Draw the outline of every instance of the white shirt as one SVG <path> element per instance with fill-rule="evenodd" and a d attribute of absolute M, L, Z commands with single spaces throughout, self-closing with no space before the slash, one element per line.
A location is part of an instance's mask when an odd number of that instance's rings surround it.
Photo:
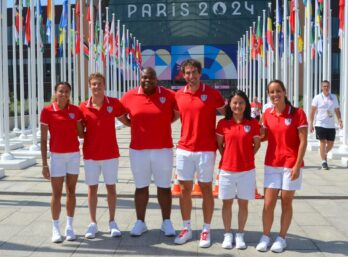
<path fill-rule="evenodd" d="M 335 128 L 335 109 L 339 108 L 338 101 L 336 95 L 332 94 L 327 95 L 326 97 L 322 92 L 314 97 L 312 102 L 312 106 L 317 108 L 317 112 L 314 126 L 328 128 Z"/>

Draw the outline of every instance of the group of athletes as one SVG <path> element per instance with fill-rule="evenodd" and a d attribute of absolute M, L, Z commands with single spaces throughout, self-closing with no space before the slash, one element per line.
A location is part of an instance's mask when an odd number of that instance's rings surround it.
<path fill-rule="evenodd" d="M 282 252 L 286 247 L 286 235 L 291 222 L 293 213 L 292 204 L 295 192 L 301 188 L 303 161 L 307 143 L 307 118 L 302 109 L 296 108 L 288 101 L 284 84 L 279 80 L 270 81 L 266 88 L 272 105 L 262 114 L 262 129 L 258 120 L 252 117 L 256 107 L 251 105 L 246 94 L 240 90 L 233 91 L 226 103 L 219 91 L 201 82 L 202 67 L 200 62 L 190 59 L 182 63 L 181 70 L 187 83 L 185 87 L 176 92 L 158 85 L 155 70 L 148 66 L 141 71 L 140 86 L 125 93 L 120 100 L 105 95 L 105 78 L 99 73 L 89 75 L 89 88 L 92 96 L 78 107 L 69 103 L 71 86 L 65 82 L 56 83 L 53 102 L 43 109 L 41 116 L 41 134 L 42 170 L 43 176 L 51 181 L 52 189 L 51 209 L 53 222 L 52 242 L 63 242 L 60 226 L 61 196 L 65 179 L 67 219 L 65 230 L 66 240 L 76 240 L 76 235 L 73 228 L 73 219 L 76 202 L 75 191 L 80 165 L 80 154 L 78 137 L 83 138 L 83 152 L 85 179 L 88 189 L 88 202 L 90 223 L 84 236 L 89 239 L 95 238 L 98 231 L 96 216 L 99 178 L 102 172 L 107 191 L 107 200 L 109 211 L 109 230 L 112 237 L 121 237 L 121 232 L 115 220 L 116 198 L 116 186 L 119 151 L 117 143 L 115 127 L 115 117 L 131 129 L 131 139 L 129 153 L 130 163 L 136 189 L 134 199 L 137 220 L 129 233 L 133 236 L 140 236 L 148 230 L 145 221 L 145 215 L 149 197 L 149 187 L 152 176 L 157 189 L 157 196 L 163 219 L 161 229 L 166 236 L 175 236 L 174 244 L 183 244 L 192 239 L 191 214 L 193 181 L 197 178 L 202 194 L 203 225 L 199 243 L 199 247 L 209 247 L 211 243 L 211 233 L 210 228 L 214 207 L 212 184 L 217 149 L 221 155 L 219 185 L 219 199 L 223 200 L 222 217 L 225 232 L 222 247 L 228 249 L 233 248 L 233 241 L 237 249 L 245 249 L 244 230 L 248 215 L 248 201 L 255 198 L 256 181 L 254 157 L 260 147 L 261 141 L 268 140 L 265 162 L 264 179 L 263 233 L 256 249 L 263 252 L 268 250 L 271 243 L 270 234 L 274 218 L 274 212 L 279 191 L 281 199 L 280 231 L 270 249 L 275 252 Z M 171 123 L 181 118 L 181 135 L 176 147 L 176 173 L 181 187 L 180 206 L 183 223 L 182 231 L 177 235 L 170 218 L 172 202 L 171 185 L 173 162 Z M 238 227 L 234 237 L 231 226 L 233 199 L 238 201 Z M 50 133 L 49 148 L 51 154 L 49 166 L 47 158 L 47 146 L 48 132 Z M 216 124 L 216 111 L 225 116 Z"/>

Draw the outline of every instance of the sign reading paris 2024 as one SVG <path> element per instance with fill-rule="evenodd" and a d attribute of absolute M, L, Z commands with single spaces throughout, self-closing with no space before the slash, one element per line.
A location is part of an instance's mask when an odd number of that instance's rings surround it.
<path fill-rule="evenodd" d="M 181 78 L 180 65 L 184 59 L 193 58 L 198 60 L 203 64 L 202 79 L 220 80 L 237 78 L 236 67 L 237 42 L 245 32 L 252 24 L 267 6 L 268 1 L 262 0 L 245 1 L 241 0 L 228 0 L 224 1 L 210 0 L 202 1 L 196 0 L 115 0 L 109 2 L 110 13 L 114 12 L 117 18 L 125 22 L 127 27 L 142 43 L 143 65 L 154 67 L 160 80 L 177 80 Z"/>
<path fill-rule="evenodd" d="M 204 1 L 190 0 L 126 0 L 119 1 L 109 1 L 110 13 L 114 12 L 117 18 L 125 22 L 130 31 L 137 35 L 141 40 L 144 45 L 190 45 L 213 44 L 235 44 L 250 26 L 253 21 L 257 20 L 257 16 L 262 15 L 262 10 L 266 9 L 268 1 L 262 0 L 245 1 L 241 0 L 228 0 L 224 1 L 208 0 Z"/>

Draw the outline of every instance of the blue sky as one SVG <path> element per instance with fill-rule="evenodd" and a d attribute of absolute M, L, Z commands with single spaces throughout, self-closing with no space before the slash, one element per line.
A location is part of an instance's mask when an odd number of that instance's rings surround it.
<path fill-rule="evenodd" d="M 7 0 L 7 4 L 8 8 L 12 8 L 13 6 L 14 0 Z M 56 5 L 60 5 L 62 4 L 64 0 L 52 0 Z M 41 2 L 42 6 L 46 6 L 47 4 L 47 0 L 41 0 Z M 76 0 L 70 0 L 71 5 L 72 4 L 75 4 Z M 26 0 L 22 0 L 23 4 L 25 4 Z M 1 1 L 3 0 L 0 0 Z"/>

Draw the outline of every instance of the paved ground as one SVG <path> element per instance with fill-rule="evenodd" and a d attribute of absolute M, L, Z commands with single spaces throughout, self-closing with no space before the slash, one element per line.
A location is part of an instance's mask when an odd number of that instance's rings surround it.
<path fill-rule="evenodd" d="M 197 241 L 202 224 L 201 199 L 194 199 L 194 207 L 192 215 L 194 234 L 194 240 L 182 246 L 173 245 L 173 238 L 166 238 L 159 229 L 161 222 L 160 212 L 155 194 L 155 188 L 151 186 L 151 198 L 148 206 L 146 222 L 150 231 L 138 238 L 130 237 L 129 232 L 135 220 L 135 214 L 132 196 L 134 189 L 128 158 L 129 129 L 125 128 L 117 131 L 119 144 L 121 149 L 118 189 L 118 197 L 116 219 L 123 233 L 122 237 L 117 239 L 111 238 L 107 232 L 107 225 L 108 215 L 105 197 L 105 187 L 101 185 L 98 212 L 98 224 L 101 232 L 95 240 L 87 240 L 83 238 L 88 221 L 87 196 L 86 198 L 87 187 L 84 183 L 84 172 L 81 166 L 81 173 L 77 187 L 77 205 L 74 224 L 78 237 L 78 241 L 55 244 L 50 242 L 51 232 L 50 203 L 50 184 L 41 177 L 41 162 L 34 167 L 24 170 L 6 171 L 6 177 L 0 180 L 0 256 L 156 256 L 266 256 L 277 255 L 270 252 L 264 253 L 259 253 L 254 249 L 261 234 L 261 217 L 263 200 L 250 201 L 250 211 L 246 229 L 246 239 L 248 247 L 246 250 L 225 250 L 220 247 L 223 237 L 223 226 L 221 216 L 221 204 L 219 200 L 214 201 L 216 202 L 212 226 L 212 246 L 207 249 L 200 249 Z M 319 156 L 317 152 L 307 152 L 305 159 L 306 165 L 304 172 L 303 190 L 297 192 L 294 204 L 294 213 L 293 222 L 288 233 L 288 248 L 281 256 L 348 256 L 348 170 L 339 166 L 339 161 L 330 161 L 331 171 L 318 170 Z M 259 189 L 262 185 L 262 173 L 265 144 L 257 155 L 257 177 Z M 178 199 L 174 199 L 173 206 L 172 219 L 175 227 L 179 230 L 181 226 L 181 220 Z M 279 229 L 279 216 L 280 210 L 278 203 L 272 237 L 276 236 Z M 179 134 L 179 122 L 173 125 L 175 142 Z M 62 210 L 61 221 L 65 225 L 65 209 Z M 236 210 L 234 206 L 233 229 L 236 225 Z"/>

